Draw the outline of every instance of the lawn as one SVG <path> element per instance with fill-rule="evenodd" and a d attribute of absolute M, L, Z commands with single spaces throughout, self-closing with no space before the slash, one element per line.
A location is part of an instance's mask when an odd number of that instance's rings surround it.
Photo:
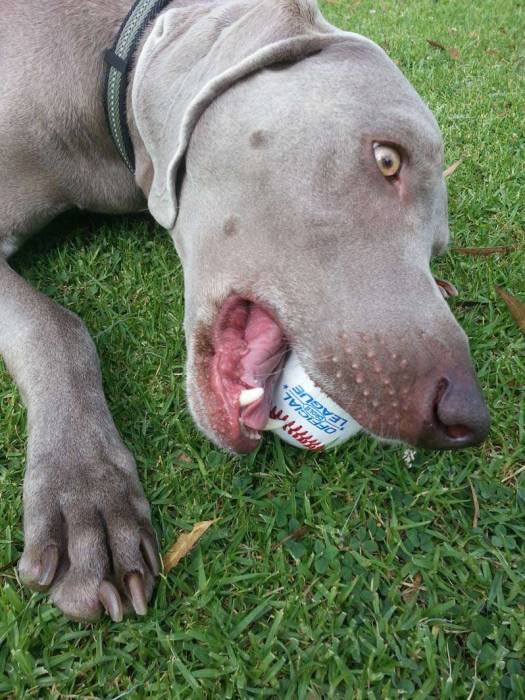
<path fill-rule="evenodd" d="M 68 215 L 14 258 L 13 265 L 38 288 L 83 317 L 96 341 L 101 358 L 108 401 L 125 440 L 134 451 L 163 552 L 197 521 L 219 518 L 188 557 L 160 581 L 148 617 L 115 625 L 105 619 L 91 626 L 69 622 L 41 596 L 21 588 L 14 566 L 23 549 L 21 498 L 25 443 L 25 414 L 18 394 L 2 366 L 0 373 L 1 428 L 0 437 L 0 696 L 18 698 L 187 698 L 525 698 L 525 341 L 495 290 L 496 283 L 525 298 L 525 5 L 518 0 L 383 0 L 333 0 L 324 4 L 326 16 L 340 27 L 366 34 L 386 48 L 436 114 L 445 138 L 447 164 L 464 159 L 449 180 L 451 227 L 455 246 L 517 246 L 513 252 L 480 257 L 449 252 L 433 265 L 436 275 L 453 280 L 461 294 L 451 305 L 467 333 L 494 422 L 490 438 L 481 448 L 457 453 L 418 452 L 410 468 L 403 461 L 403 448 L 383 446 L 365 437 L 355 438 L 343 448 L 327 454 L 305 454 L 268 437 L 255 455 L 237 458 L 216 450 L 195 428 L 185 406 L 182 271 L 169 237 L 148 219 Z"/>

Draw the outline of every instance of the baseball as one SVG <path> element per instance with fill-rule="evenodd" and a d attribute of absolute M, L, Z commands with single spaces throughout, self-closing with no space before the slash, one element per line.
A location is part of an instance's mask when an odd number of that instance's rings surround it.
<path fill-rule="evenodd" d="M 314 451 L 319 451 L 342 444 L 361 430 L 361 426 L 313 383 L 300 363 L 296 353 L 291 351 L 276 387 L 270 413 L 270 420 L 266 428 L 276 434 L 283 440 L 297 447 Z"/>

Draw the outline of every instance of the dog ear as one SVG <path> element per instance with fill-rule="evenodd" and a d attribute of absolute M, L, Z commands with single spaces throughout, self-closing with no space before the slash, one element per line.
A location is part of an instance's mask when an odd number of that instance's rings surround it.
<path fill-rule="evenodd" d="M 186 8 L 169 10 L 160 16 L 140 53 L 133 81 L 132 101 L 136 127 L 152 164 L 153 176 L 147 202 L 151 213 L 165 229 L 173 229 L 177 216 L 177 172 L 184 159 L 194 127 L 205 110 L 216 98 L 241 79 L 263 68 L 277 63 L 294 62 L 319 51 L 328 44 L 339 39 L 321 19 L 318 25 L 313 25 L 301 17 L 294 16 L 294 21 L 285 21 L 271 13 L 272 3 L 229 3 L 211 11 L 193 10 Z"/>

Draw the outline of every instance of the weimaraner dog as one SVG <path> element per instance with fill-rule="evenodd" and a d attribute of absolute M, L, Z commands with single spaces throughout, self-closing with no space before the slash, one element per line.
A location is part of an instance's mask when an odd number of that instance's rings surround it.
<path fill-rule="evenodd" d="M 158 554 L 149 512 L 133 458 L 117 432 L 105 401 L 95 347 L 82 321 L 29 286 L 5 262 L 23 241 L 60 213 L 73 207 L 109 213 L 148 211 L 173 237 L 185 273 L 188 401 L 198 426 L 216 444 L 239 453 L 255 449 L 267 420 L 273 382 L 288 348 L 293 346 L 312 379 L 376 438 L 441 449 L 476 445 L 487 435 L 489 418 L 470 360 L 466 336 L 455 321 L 429 268 L 431 257 L 445 250 L 448 235 L 442 140 L 434 117 L 384 51 L 365 37 L 336 29 L 323 18 L 313 0 L 175 0 L 154 5 L 131 56 L 120 57 L 115 46 L 132 0 L 2 0 L 0 7 L 0 197 L 0 351 L 28 410 L 28 448 L 24 495 L 25 548 L 19 567 L 22 580 L 33 589 L 47 590 L 61 611 L 76 619 L 95 619 L 103 608 L 117 622 L 128 607 L 144 615 L 158 569 Z M 130 138 L 124 150 L 110 127 L 106 81 L 110 74 L 124 79 L 121 134 Z M 240 407 L 240 392 L 257 386 L 265 389 L 257 404 Z"/>

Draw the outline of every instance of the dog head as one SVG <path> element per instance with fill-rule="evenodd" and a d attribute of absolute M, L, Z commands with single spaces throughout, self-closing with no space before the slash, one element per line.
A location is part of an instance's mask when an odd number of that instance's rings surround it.
<path fill-rule="evenodd" d="M 171 232 L 184 265 L 189 402 L 199 427 L 218 444 L 240 452 L 254 449 L 267 420 L 274 382 L 288 349 L 293 347 L 313 380 L 368 431 L 379 438 L 438 448 L 465 447 L 483 440 L 490 420 L 471 365 L 466 337 L 452 315 L 430 271 L 430 258 L 444 250 L 448 241 L 447 206 L 441 136 L 435 119 L 397 67 L 376 44 L 361 36 L 338 31 L 327 24 L 308 0 L 272 0 L 219 4 L 196 16 L 189 10 L 171 10 L 160 17 L 142 51 L 134 79 L 133 106 L 137 127 L 138 181 L 149 196 L 150 212 Z M 262 386 L 264 394 L 248 407 L 239 405 L 242 390 Z"/>

